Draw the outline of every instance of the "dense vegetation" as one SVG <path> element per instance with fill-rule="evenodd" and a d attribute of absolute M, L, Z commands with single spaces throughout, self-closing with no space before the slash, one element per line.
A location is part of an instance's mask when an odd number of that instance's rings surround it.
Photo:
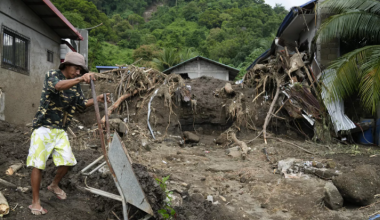
<path fill-rule="evenodd" d="M 90 30 L 89 51 L 89 63 L 92 70 L 97 65 L 110 65 L 134 62 L 137 59 L 143 59 L 137 64 L 147 66 L 154 66 L 163 69 L 196 55 L 201 55 L 234 67 L 243 69 L 259 55 L 269 48 L 277 29 L 287 12 L 280 4 L 273 8 L 261 0 L 195 0 L 191 1 L 177 0 L 157 1 L 147 0 L 53 0 L 54 5 L 78 28 L 88 28 L 103 23 L 103 25 Z M 150 7 L 158 8 L 148 20 L 143 18 L 144 12 Z"/>

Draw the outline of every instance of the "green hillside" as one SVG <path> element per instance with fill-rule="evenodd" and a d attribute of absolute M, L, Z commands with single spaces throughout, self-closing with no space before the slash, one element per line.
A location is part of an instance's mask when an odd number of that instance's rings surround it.
<path fill-rule="evenodd" d="M 76 27 L 87 28 L 103 23 L 103 25 L 90 31 L 89 56 L 89 63 L 92 70 L 97 65 L 110 65 L 126 63 L 130 63 L 142 57 L 142 60 L 136 64 L 162 69 L 174 65 L 182 60 L 195 55 L 201 55 L 238 68 L 243 69 L 259 55 L 269 47 L 275 35 L 276 30 L 288 12 L 280 4 L 273 8 L 268 5 L 262 0 L 197 0 L 193 1 L 171 0 L 161 2 L 148 0 L 52 0 L 55 5 Z M 142 15 L 150 5 L 161 4 L 146 23 Z"/>

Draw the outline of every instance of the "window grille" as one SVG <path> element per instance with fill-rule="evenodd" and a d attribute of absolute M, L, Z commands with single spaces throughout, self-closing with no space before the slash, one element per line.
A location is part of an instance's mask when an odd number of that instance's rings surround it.
<path fill-rule="evenodd" d="M 1 64 L 2 68 L 4 68 L 24 74 L 29 74 L 29 67 L 28 69 L 29 63 L 28 57 L 29 49 L 29 44 L 30 40 L 26 37 L 15 32 L 8 28 L 3 26 L 2 29 L 2 33 L 3 37 L 2 42 L 2 59 Z"/>

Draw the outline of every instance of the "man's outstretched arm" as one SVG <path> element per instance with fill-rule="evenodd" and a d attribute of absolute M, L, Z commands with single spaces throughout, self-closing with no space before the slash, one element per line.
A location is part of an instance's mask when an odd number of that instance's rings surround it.
<path fill-rule="evenodd" d="M 54 88 L 59 91 L 64 90 L 70 89 L 72 87 L 78 84 L 78 83 L 85 82 L 89 84 L 90 82 L 90 78 L 91 76 L 94 81 L 96 80 L 95 77 L 94 73 L 87 73 L 82 76 L 77 78 L 65 80 L 61 80 L 56 84 Z"/>

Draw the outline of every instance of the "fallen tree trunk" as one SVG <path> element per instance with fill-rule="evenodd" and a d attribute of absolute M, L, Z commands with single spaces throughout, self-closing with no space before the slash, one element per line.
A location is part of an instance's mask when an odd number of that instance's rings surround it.
<path fill-rule="evenodd" d="M 148 89 L 136 89 L 131 93 L 125 94 L 120 97 L 115 103 L 108 108 L 107 112 L 108 116 L 110 116 L 114 110 L 118 108 L 122 102 L 128 98 L 129 98 L 136 95 L 138 93 L 142 91 L 147 92 L 149 92 L 155 88 L 155 86 L 152 87 Z M 101 121 L 104 125 L 105 121 L 105 116 L 102 117 Z"/>
<path fill-rule="evenodd" d="M 313 154 L 314 154 L 314 153 L 307 150 L 293 143 L 289 142 L 286 141 L 280 138 L 274 138 L 280 141 L 281 142 L 289 144 L 298 148 L 306 152 L 306 153 Z"/>
<path fill-rule="evenodd" d="M 239 145 L 242 151 L 242 155 L 243 159 L 245 159 L 248 152 L 248 148 L 246 143 L 237 139 L 236 136 L 235 132 L 234 134 L 233 132 L 231 135 L 232 140 L 238 145 Z"/>
<path fill-rule="evenodd" d="M 3 217 L 3 215 L 7 215 L 9 212 L 9 205 L 6 199 L 2 193 L 0 191 L 0 217 Z"/>
<path fill-rule="evenodd" d="M 6 175 L 12 175 L 16 172 L 21 168 L 22 168 L 23 164 L 21 163 L 16 163 L 18 164 L 14 164 L 9 167 L 6 171 Z"/>
<path fill-rule="evenodd" d="M 279 96 L 280 90 L 280 85 L 281 81 L 282 80 L 278 79 L 278 75 L 276 79 L 277 84 L 276 93 L 274 98 L 272 102 L 266 117 L 265 120 L 263 127 L 263 132 L 264 140 L 265 144 L 267 144 L 266 135 L 266 129 L 272 116 L 273 109 L 275 104 L 276 103 Z"/>
<path fill-rule="evenodd" d="M 130 93 L 123 95 L 112 105 L 108 108 L 107 113 L 109 117 L 115 109 L 119 107 L 122 102 L 128 98 L 133 96 L 137 94 L 140 90 L 139 89 L 135 89 L 132 93 Z M 105 117 L 104 115 L 101 121 L 103 123 L 105 123 Z"/>
<path fill-rule="evenodd" d="M 16 188 L 18 187 L 14 184 L 4 180 L 0 178 L 0 185 L 6 186 L 7 187 Z"/>

